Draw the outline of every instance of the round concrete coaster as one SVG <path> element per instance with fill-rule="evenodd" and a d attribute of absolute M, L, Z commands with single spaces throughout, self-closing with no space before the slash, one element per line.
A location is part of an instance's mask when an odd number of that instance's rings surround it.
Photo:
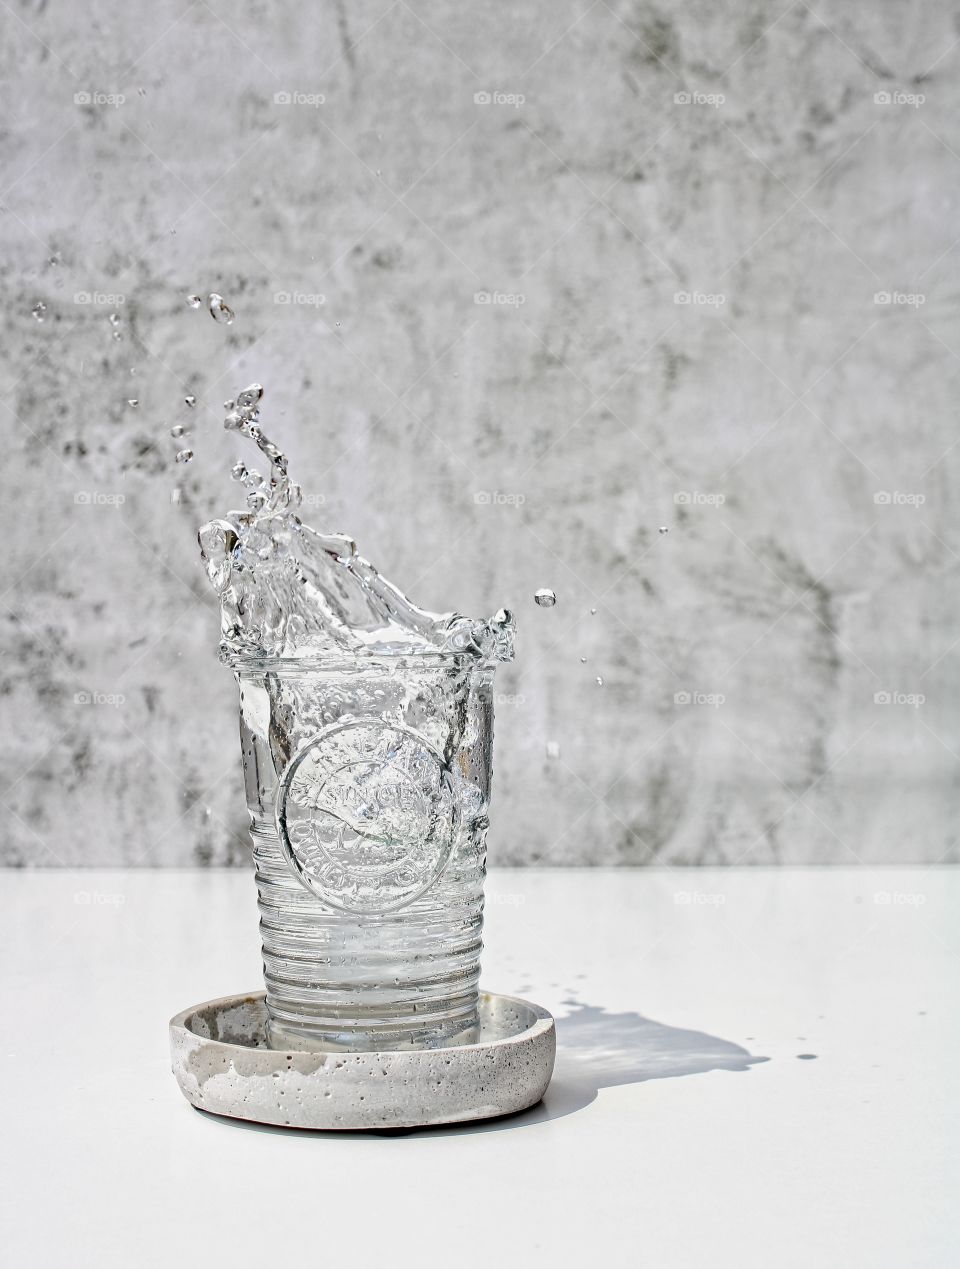
<path fill-rule="evenodd" d="M 480 993 L 480 1040 L 473 1044 L 434 1049 L 357 1053 L 274 1050 L 266 1047 L 266 1009 L 263 993 L 227 997 L 187 1009 L 173 1018 L 169 1026 L 173 1072 L 185 1097 L 196 1107 L 222 1115 L 275 1125 L 316 1129 L 376 1129 L 433 1125 L 494 1117 L 522 1110 L 540 1101 L 553 1073 L 556 1046 L 554 1020 L 548 1011 L 521 999 L 492 993 Z"/>

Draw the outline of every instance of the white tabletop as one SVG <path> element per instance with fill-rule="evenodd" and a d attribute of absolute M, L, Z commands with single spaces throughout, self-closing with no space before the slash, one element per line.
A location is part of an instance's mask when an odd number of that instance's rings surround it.
<path fill-rule="evenodd" d="M 560 1019 L 558 1070 L 543 1105 L 510 1120 L 399 1135 L 317 1134 L 260 1128 L 197 1113 L 181 1096 L 168 1067 L 167 1018 L 189 1004 L 260 986 L 253 878 L 240 871 L 6 873 L 1 884 L 7 1078 L 3 1086 L 3 1260 L 13 1266 L 170 1266 L 186 1261 L 225 1265 L 537 1265 L 577 1263 L 665 1267 L 940 1269 L 958 1262 L 958 979 L 960 875 L 946 869 L 493 871 L 489 878 L 484 986 L 546 1004 Z"/>

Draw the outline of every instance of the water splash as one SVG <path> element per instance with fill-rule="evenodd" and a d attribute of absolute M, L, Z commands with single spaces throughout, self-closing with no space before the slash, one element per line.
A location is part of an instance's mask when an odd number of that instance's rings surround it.
<path fill-rule="evenodd" d="M 265 476 L 238 461 L 231 475 L 246 488 L 246 508 L 204 525 L 198 536 L 207 576 L 221 600 L 222 659 L 298 659 L 312 662 L 340 660 L 344 654 L 380 656 L 462 653 L 490 665 L 513 658 L 514 622 L 505 609 L 486 620 L 471 619 L 456 613 L 437 614 L 416 607 L 358 553 L 356 543 L 346 535 L 318 532 L 300 520 L 301 489 L 288 475 L 288 458 L 264 433 L 259 422 L 263 386 L 252 384 L 226 403 L 225 428 L 253 441 L 270 468 Z"/>
<path fill-rule="evenodd" d="M 219 323 L 230 325 L 234 320 L 235 314 L 223 298 L 219 293 L 211 293 L 208 297 L 208 309 L 213 319 Z"/>

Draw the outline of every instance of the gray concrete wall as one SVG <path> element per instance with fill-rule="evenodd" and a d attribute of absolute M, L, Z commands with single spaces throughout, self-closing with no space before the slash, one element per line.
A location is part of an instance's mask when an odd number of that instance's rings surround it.
<path fill-rule="evenodd" d="M 220 401 L 254 378 L 266 384 L 265 417 L 302 475 L 317 526 L 349 530 L 383 572 L 426 607 L 518 611 L 519 660 L 500 675 L 492 858 L 499 863 L 935 861 L 954 857 L 958 806 L 956 518 L 948 494 L 957 463 L 959 27 L 951 5 L 715 2 L 673 6 L 626 0 L 464 5 L 448 0 L 66 4 L 14 0 L 2 9 L 1 415 L 7 459 L 2 684 L 3 859 L 12 864 L 239 863 L 247 859 L 232 677 L 216 663 L 217 615 L 195 556 L 196 525 L 237 499 L 226 472 L 239 451 L 221 427 Z M 221 292 L 237 312 L 231 327 L 185 305 L 189 292 Z M 197 460 L 177 468 L 169 428 L 188 423 Z M 555 609 L 534 607 L 538 586 L 557 589 Z"/>

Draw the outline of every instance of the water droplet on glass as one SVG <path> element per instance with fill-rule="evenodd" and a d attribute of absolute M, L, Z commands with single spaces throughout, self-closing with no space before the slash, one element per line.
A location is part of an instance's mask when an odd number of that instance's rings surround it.
<path fill-rule="evenodd" d="M 208 298 L 208 304 L 209 310 L 215 321 L 225 324 L 232 324 L 235 315 L 232 309 L 227 305 L 222 296 L 216 293 L 211 293 Z"/>
<path fill-rule="evenodd" d="M 542 588 L 534 592 L 534 599 L 537 605 L 541 607 L 548 608 L 553 607 L 556 603 L 556 594 L 552 589 Z"/>
<path fill-rule="evenodd" d="M 33 316 L 38 322 L 42 322 L 45 318 L 47 310 L 47 305 L 42 301 L 38 301 L 31 311 Z"/>
<path fill-rule="evenodd" d="M 661 526 L 658 531 L 660 535 L 664 535 L 668 533 L 669 529 L 665 526 Z"/>
<path fill-rule="evenodd" d="M 183 436 L 185 430 L 183 425 L 177 424 L 171 427 L 170 432 L 171 437 L 178 438 Z"/>
<path fill-rule="evenodd" d="M 236 399 L 236 405 L 241 410 L 251 410 L 256 408 L 263 395 L 263 386 L 257 383 L 250 385 L 239 393 Z"/>
<path fill-rule="evenodd" d="M 186 301 L 191 308 L 195 309 L 199 309 L 203 302 L 202 297 L 199 295 L 193 294 L 188 296 Z"/>
<path fill-rule="evenodd" d="M 603 686 L 603 679 L 600 675 L 596 677 L 596 682 L 598 686 Z"/>
<path fill-rule="evenodd" d="M 548 741 L 546 744 L 546 757 L 554 759 L 559 758 L 561 752 L 559 743 L 555 741 Z"/>
<path fill-rule="evenodd" d="M 176 455 L 176 462 L 184 464 L 191 462 L 195 454 L 191 449 L 187 448 L 179 451 Z"/>
<path fill-rule="evenodd" d="M 127 406 L 133 408 L 137 408 L 139 405 L 139 398 L 129 398 L 126 402 Z"/>
<path fill-rule="evenodd" d="M 193 395 L 189 395 L 184 398 L 184 402 L 188 407 L 193 408 L 196 404 L 197 397 Z"/>

